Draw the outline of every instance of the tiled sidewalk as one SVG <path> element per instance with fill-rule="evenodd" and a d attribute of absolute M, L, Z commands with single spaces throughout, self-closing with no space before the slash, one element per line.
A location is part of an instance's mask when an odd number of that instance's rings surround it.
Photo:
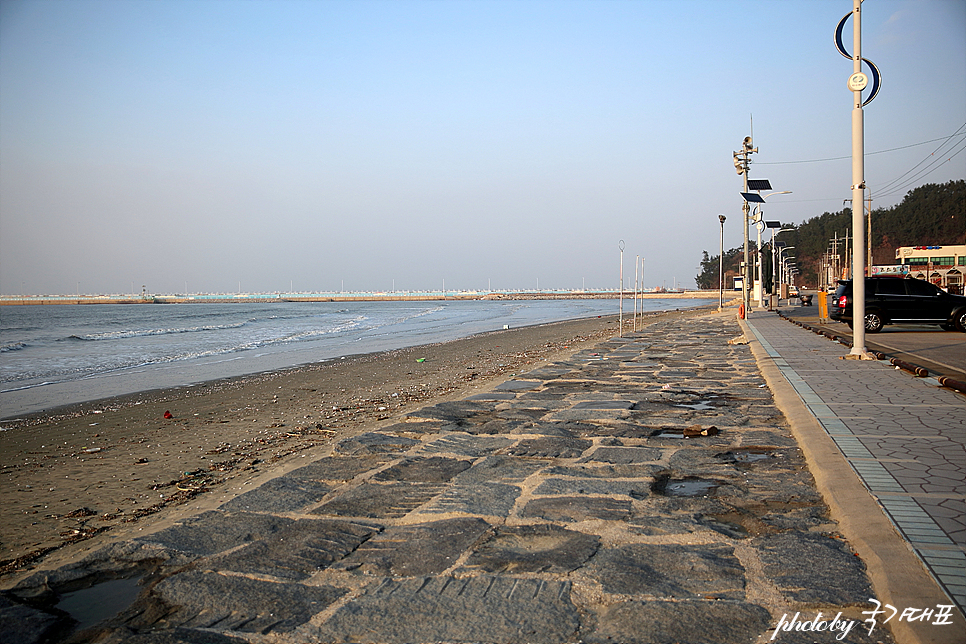
<path fill-rule="evenodd" d="M 797 326 L 771 313 L 753 313 L 747 321 L 754 335 L 811 412 L 829 434 L 855 472 L 941 586 L 962 611 L 966 606 L 966 397 L 935 385 L 934 381 L 918 379 L 881 362 L 841 359 L 849 350 L 842 345 Z"/>

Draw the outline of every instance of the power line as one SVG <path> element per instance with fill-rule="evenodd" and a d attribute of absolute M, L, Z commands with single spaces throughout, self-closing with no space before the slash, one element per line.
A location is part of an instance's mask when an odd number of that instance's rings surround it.
<path fill-rule="evenodd" d="M 963 125 L 954 134 L 947 136 L 912 144 L 889 149 L 872 152 L 867 152 L 866 156 L 891 152 L 906 149 L 939 141 L 947 141 L 951 138 L 960 135 L 966 136 L 966 133 L 959 133 L 966 125 Z M 769 162 L 757 162 L 756 165 L 777 165 L 794 164 L 815 163 L 850 159 L 851 155 L 846 156 L 834 157 L 806 160 Z"/>
<path fill-rule="evenodd" d="M 899 192 L 919 179 L 937 169 L 959 154 L 966 146 L 962 147 L 944 159 L 935 157 L 954 137 L 961 134 L 966 125 L 965 124 L 952 134 L 945 138 L 941 144 L 921 161 L 912 168 L 895 179 L 882 185 L 879 189 L 882 193 L 875 196 L 887 196 Z M 909 174 L 914 172 L 931 158 L 932 162 L 911 178 L 900 184 Z M 951 145 L 963 146 L 965 140 L 961 140 Z"/>
<path fill-rule="evenodd" d="M 901 150 L 941 141 L 940 145 L 916 165 L 895 179 L 884 184 L 875 191 L 874 197 L 880 199 L 900 193 L 929 174 L 940 168 L 966 150 L 966 138 L 961 138 L 957 141 L 951 143 L 956 137 L 966 137 L 966 122 L 953 133 L 947 136 L 912 144 L 879 151 L 866 153 L 867 156 Z M 819 159 L 775 162 L 760 162 L 759 165 L 779 165 L 813 163 L 851 159 L 851 155 Z M 796 201 L 829 201 L 833 199 L 815 199 L 813 200 L 793 200 Z M 918 169 L 928 161 L 929 163 L 924 168 Z M 910 173 L 915 173 L 912 177 L 905 179 Z M 948 152 L 941 151 L 949 145 Z"/>
<path fill-rule="evenodd" d="M 885 197 L 893 195 L 903 191 L 912 184 L 920 180 L 927 175 L 938 169 L 966 150 L 966 142 L 960 142 L 960 147 L 951 153 L 948 157 L 936 159 L 925 168 L 902 184 L 891 188 L 885 188 L 889 191 L 877 196 Z M 892 182 L 893 184 L 902 177 Z"/>

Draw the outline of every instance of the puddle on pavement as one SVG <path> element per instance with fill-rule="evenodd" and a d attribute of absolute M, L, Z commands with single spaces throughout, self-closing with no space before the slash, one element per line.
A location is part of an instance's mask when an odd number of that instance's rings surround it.
<path fill-rule="evenodd" d="M 696 479 L 691 480 L 669 481 L 664 489 L 664 494 L 668 496 L 691 497 L 705 496 L 718 487 L 718 484 L 712 481 Z"/>
<path fill-rule="evenodd" d="M 764 453 L 742 452 L 738 452 L 733 455 L 735 460 L 741 462 L 753 462 L 772 458 L 772 456 Z"/>
<path fill-rule="evenodd" d="M 686 408 L 699 411 L 712 410 L 715 408 L 712 405 L 706 402 L 697 402 L 699 403 L 685 404 L 676 404 L 673 406 L 677 407 Z"/>
<path fill-rule="evenodd" d="M 63 595 L 55 607 L 67 613 L 78 622 L 77 630 L 84 630 L 116 615 L 134 603 L 142 587 L 138 585 L 142 577 L 136 577 L 109 580 L 97 583 L 87 588 L 61 594 Z"/>
<path fill-rule="evenodd" d="M 727 461 L 743 464 L 754 463 L 759 461 L 775 459 L 776 455 L 772 448 L 753 448 L 739 449 L 733 450 L 716 455 L 716 458 Z"/>
<path fill-rule="evenodd" d="M 722 484 L 717 481 L 692 477 L 681 479 L 671 479 L 669 476 L 665 475 L 658 478 L 653 485 L 652 489 L 655 493 L 666 496 L 679 497 L 700 497 L 707 496 L 712 493 Z"/>
<path fill-rule="evenodd" d="M 658 429 L 650 433 L 649 437 L 656 438 L 684 439 L 683 429 Z"/>

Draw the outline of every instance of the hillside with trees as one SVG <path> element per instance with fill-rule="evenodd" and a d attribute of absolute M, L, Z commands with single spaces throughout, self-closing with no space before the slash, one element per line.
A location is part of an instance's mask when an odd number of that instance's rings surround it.
<path fill-rule="evenodd" d="M 902 202 L 890 208 L 873 208 L 871 215 L 871 232 L 874 265 L 890 265 L 896 263 L 895 252 L 897 248 L 905 246 L 966 244 L 966 180 L 956 180 L 943 184 L 926 184 L 907 193 Z M 816 287 L 824 253 L 832 251 L 837 238 L 838 253 L 844 266 L 846 254 L 846 238 L 851 249 L 852 216 L 850 207 L 835 213 L 826 212 L 799 225 L 785 224 L 791 230 L 781 233 L 779 240 L 795 248 L 794 253 L 800 272 L 797 283 Z M 719 258 L 703 251 L 699 274 L 695 278 L 698 288 L 714 289 L 718 287 Z M 733 277 L 740 274 L 740 263 L 743 259 L 743 247 L 738 247 L 724 252 L 725 288 L 733 284 Z M 771 258 L 770 243 L 763 243 L 765 283 L 766 288 L 770 288 Z M 860 240 L 859 247 L 864 253 L 867 246 L 867 240 Z M 755 251 L 755 240 L 751 239 L 749 249 L 750 254 Z"/>

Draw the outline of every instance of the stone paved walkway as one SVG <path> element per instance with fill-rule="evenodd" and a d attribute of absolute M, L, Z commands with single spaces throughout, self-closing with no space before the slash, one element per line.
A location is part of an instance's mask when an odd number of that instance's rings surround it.
<path fill-rule="evenodd" d="M 960 610 L 966 609 L 966 396 L 942 387 L 933 379 L 918 379 L 883 362 L 840 359 L 850 351 L 842 345 L 802 329 L 773 314 L 755 313 L 748 319 L 749 327 L 807 406 L 823 426 L 874 497 Z"/>
<path fill-rule="evenodd" d="M 76 641 L 165 643 L 324 642 L 626 642 L 892 642 L 881 624 L 870 636 L 864 618 L 874 595 L 863 562 L 838 533 L 784 416 L 779 412 L 748 345 L 728 343 L 743 332 L 732 316 L 710 314 L 655 322 L 642 331 L 608 341 L 468 399 L 422 408 L 398 423 L 340 441 L 326 457 L 278 477 L 212 510 L 137 539 L 106 545 L 75 564 L 34 574 L 0 597 L 0 641 L 64 640 L 74 624 L 61 609 L 82 620 Z M 852 627 L 847 639 L 834 632 L 777 631 L 777 624 L 817 617 Z M 761 337 L 783 346 L 765 322 L 753 321 Z M 897 502 L 920 499 L 889 488 Z M 939 438 L 923 429 L 922 446 Z"/>

